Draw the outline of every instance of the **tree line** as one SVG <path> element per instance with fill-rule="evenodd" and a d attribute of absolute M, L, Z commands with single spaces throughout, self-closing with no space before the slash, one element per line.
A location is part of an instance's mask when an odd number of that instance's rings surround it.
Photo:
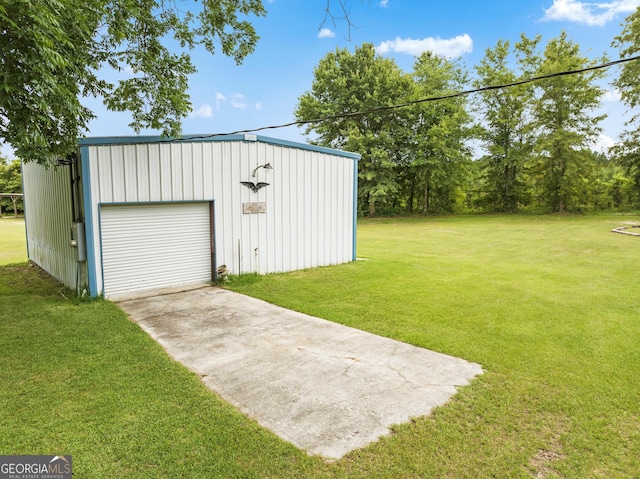
<path fill-rule="evenodd" d="M 600 84 L 606 73 L 602 68 L 520 84 L 521 80 L 567 71 L 582 70 L 608 61 L 605 57 L 590 60 L 580 52 L 580 47 L 563 33 L 543 44 L 541 37 L 529 38 L 523 34 L 518 42 L 501 41 L 488 50 L 471 75 L 461 63 L 426 52 L 417 57 L 410 73 L 402 71 L 395 62 L 376 53 L 374 45 L 365 43 L 354 50 L 338 49 L 327 54 L 315 68 L 312 88 L 300 97 L 295 112 L 296 120 L 307 123 L 305 133 L 314 136 L 314 144 L 361 153 L 358 194 L 359 215 L 400 214 L 438 214 L 465 211 L 507 212 L 530 211 L 582 211 L 640 206 L 640 143 L 637 114 L 630 119 L 620 142 L 606 154 L 594 150 L 604 116 L 594 114 L 606 91 Z M 621 94 L 622 100 L 631 110 L 640 104 L 640 61 L 627 62 L 613 85 Z M 628 18 L 620 35 L 612 43 L 628 58 L 640 51 L 640 8 Z M 470 87 L 515 84 L 511 87 L 484 90 L 472 97 L 454 94 Z M 438 96 L 437 101 L 421 101 Z M 395 104 L 403 107 L 384 109 Z M 327 121 L 312 121 L 329 117 Z M 365 114 L 352 114 L 372 110 Z"/>
<path fill-rule="evenodd" d="M 0 193 L 13 193 L 22 194 L 22 181 L 20 160 L 16 160 L 10 161 L 0 156 Z M 23 202 L 16 197 L 0 197 L 0 218 L 8 211 L 13 211 L 14 217 L 23 212 Z"/>
<path fill-rule="evenodd" d="M 527 209 L 570 211 L 640 205 L 640 119 L 637 108 L 640 103 L 640 61 L 626 62 L 613 84 L 626 105 L 634 112 L 620 141 L 607 155 L 592 151 L 602 118 L 593 113 L 604 95 L 600 70 L 483 92 L 473 97 L 451 95 L 468 87 L 513 83 L 520 79 L 590 66 L 605 59 L 589 60 L 564 33 L 543 45 L 541 39 L 522 36 L 518 42 L 499 41 L 470 72 L 460 64 L 427 52 L 416 58 L 412 72 L 403 72 L 394 61 L 377 55 L 372 44 L 363 44 L 352 53 L 342 48 L 328 54 L 317 65 L 311 90 L 301 95 L 295 113 L 298 122 L 330 117 L 330 121 L 307 123 L 306 133 L 314 135 L 314 143 L 361 153 L 358 196 L 360 214 L 415 213 L 445 213 L 468 210 L 515 212 Z M 20 0 L 0 6 L 0 68 L 3 78 L 0 99 L 0 138 L 14 148 L 18 157 L 50 166 L 72 152 L 95 114 L 82 103 L 86 97 L 99 97 L 110 111 L 131 111 L 133 131 L 150 128 L 169 136 L 180 136 L 181 120 L 193 110 L 188 93 L 188 76 L 195 71 L 190 52 L 199 47 L 231 57 L 239 64 L 254 50 L 259 37 L 248 18 L 267 15 L 262 0 L 205 1 L 190 8 L 159 0 L 134 3 L 115 0 L 72 1 Z M 626 19 L 621 32 L 612 42 L 623 58 L 640 53 L 640 7 Z M 333 9 L 346 12 L 347 0 L 325 1 L 325 19 L 333 19 Z M 132 72 L 126 79 L 111 81 L 99 76 L 103 69 Z M 446 99 L 423 103 L 419 99 L 449 95 Z M 377 110 L 364 116 L 352 113 L 369 109 Z M 379 109 L 407 102 L 404 108 Z"/>

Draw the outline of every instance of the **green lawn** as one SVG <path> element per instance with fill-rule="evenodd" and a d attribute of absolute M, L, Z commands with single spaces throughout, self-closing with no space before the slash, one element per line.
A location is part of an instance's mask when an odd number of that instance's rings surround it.
<path fill-rule="evenodd" d="M 0 218 L 0 265 L 4 265 L 14 263 L 18 263 L 27 261 L 26 241 L 24 219 L 6 218 Z"/>
<path fill-rule="evenodd" d="M 611 233 L 612 228 L 629 223 L 640 224 L 640 215 L 602 216 L 475 216 L 419 219 L 383 219 L 362 221 L 358 228 L 358 255 L 368 261 L 289 274 L 232 278 L 228 287 L 289 307 L 482 364 L 486 372 L 433 415 L 396 428 L 391 436 L 331 464 L 309 457 L 269 433 L 206 390 L 196 376 L 175 363 L 115 306 L 105 301 L 79 302 L 30 266 L 3 266 L 0 274 L 0 454 L 72 454 L 77 477 L 107 477 L 486 478 L 640 478 L 640 273 L 640 238 Z"/>

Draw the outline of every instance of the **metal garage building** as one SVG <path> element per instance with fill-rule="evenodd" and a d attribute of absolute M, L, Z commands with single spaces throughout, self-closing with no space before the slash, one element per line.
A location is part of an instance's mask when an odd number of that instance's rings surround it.
<path fill-rule="evenodd" d="M 360 155 L 298 143 L 246 134 L 210 137 L 187 136 L 177 140 L 154 137 L 89 138 L 79 141 L 79 155 L 60 162 L 57 168 L 46 169 L 34 163 L 24 163 L 23 168 L 28 254 L 30 259 L 70 288 L 96 296 L 110 297 L 150 289 L 213 281 L 217 267 L 224 264 L 232 274 L 283 272 L 355 261 L 357 166 Z"/>

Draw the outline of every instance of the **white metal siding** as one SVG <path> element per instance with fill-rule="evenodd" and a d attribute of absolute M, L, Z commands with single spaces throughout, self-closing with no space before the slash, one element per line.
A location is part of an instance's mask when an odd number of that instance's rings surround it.
<path fill-rule="evenodd" d="M 348 262 L 353 259 L 354 159 L 320 151 L 313 151 L 259 141 L 212 141 L 88 146 L 94 226 L 98 231 L 98 203 L 204 201 L 215 200 L 217 264 L 226 264 L 232 274 L 258 272 L 262 274 L 289 271 Z M 242 214 L 242 205 L 249 202 L 262 202 L 267 204 L 267 213 Z M 241 181 L 264 181 L 270 185 L 255 193 L 243 185 Z M 99 235 L 95 235 L 93 247 L 96 252 L 95 267 L 100 271 L 101 265 Z M 270 162 L 272 170 L 259 169 L 253 178 L 252 173 L 256 167 Z M 98 291 L 103 290 L 101 280 L 98 276 Z"/>
<path fill-rule="evenodd" d="M 70 180 L 68 166 L 45 168 L 34 162 L 23 163 L 23 178 L 28 255 L 29 259 L 38 265 L 69 288 L 75 289 L 80 272 L 78 268 L 83 266 L 76 261 L 77 255 L 76 249 L 70 246 L 72 223 Z"/>
<path fill-rule="evenodd" d="M 104 292 L 106 297 L 132 292 L 178 285 L 209 282 L 212 278 L 211 259 L 211 238 L 209 208 L 209 203 L 173 203 L 169 204 L 135 205 L 102 205 L 100 213 L 104 283 Z"/>

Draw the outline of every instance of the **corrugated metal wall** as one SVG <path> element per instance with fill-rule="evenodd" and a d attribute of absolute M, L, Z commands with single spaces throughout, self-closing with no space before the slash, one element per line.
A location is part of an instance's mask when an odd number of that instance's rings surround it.
<path fill-rule="evenodd" d="M 72 221 L 70 182 L 69 173 L 69 166 L 47 169 L 33 162 L 23 164 L 23 177 L 25 208 L 25 217 L 27 237 L 28 258 L 71 289 L 76 289 L 77 284 L 79 264 L 76 260 L 76 249 L 70 246 Z"/>
<path fill-rule="evenodd" d="M 347 262 L 353 260 L 354 228 L 354 159 L 324 152 L 290 147 L 258 141 L 212 141 L 88 146 L 93 227 L 95 232 L 99 231 L 98 203 L 131 203 L 215 200 L 217 264 L 226 264 L 233 274 L 255 272 L 262 274 L 288 271 Z M 243 214 L 243 203 L 266 203 L 266 213 Z M 93 234 L 96 270 L 101 271 L 100 244 L 99 234 Z M 241 181 L 266 182 L 270 185 L 255 192 L 242 185 Z M 258 169 L 254 178 L 251 174 L 256 167 L 269 162 L 274 169 Z"/>

